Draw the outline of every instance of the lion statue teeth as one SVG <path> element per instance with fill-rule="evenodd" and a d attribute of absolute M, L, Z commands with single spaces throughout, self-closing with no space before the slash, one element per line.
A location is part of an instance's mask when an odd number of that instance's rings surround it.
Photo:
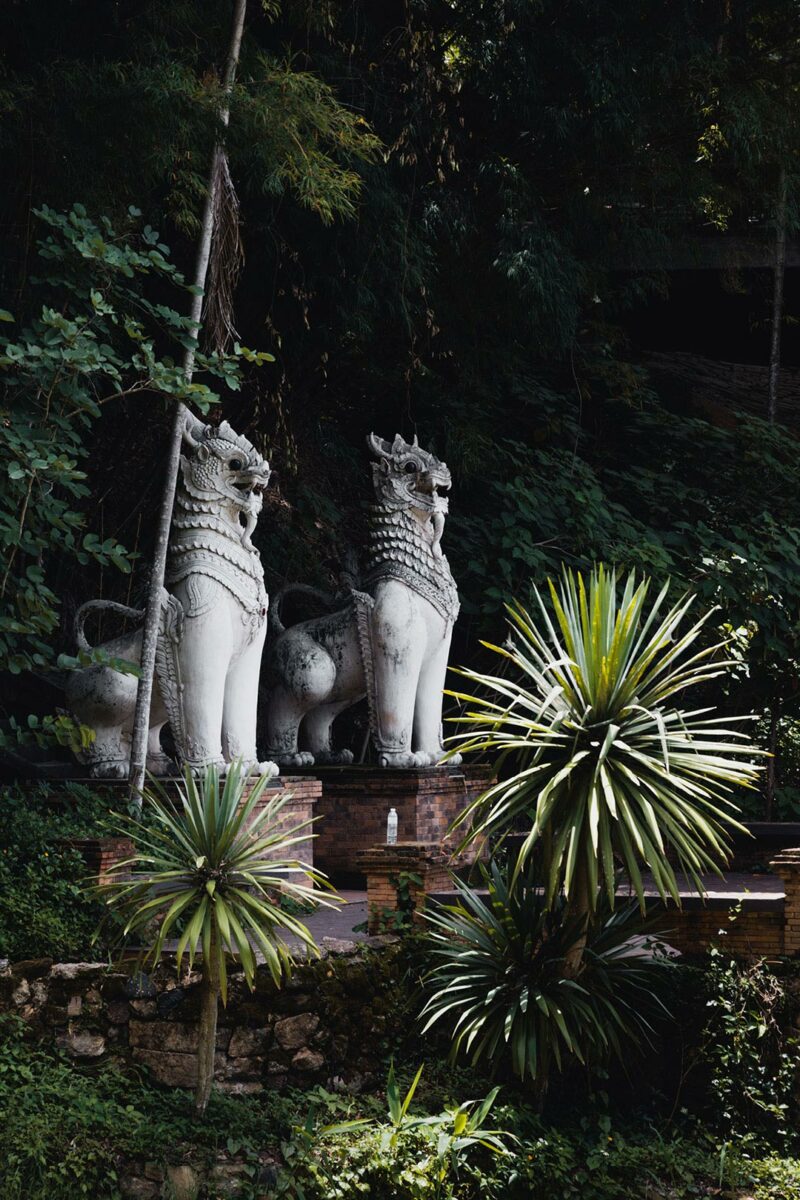
<path fill-rule="evenodd" d="M 257 761 L 256 720 L 260 667 L 267 626 L 268 603 L 260 557 L 251 540 L 271 468 L 250 443 L 223 421 L 217 428 L 189 417 L 184 432 L 185 447 L 172 522 L 148 737 L 148 771 L 166 775 L 174 768 L 161 746 L 161 730 L 168 720 L 181 763 L 198 772 L 211 763 L 221 767 L 239 757 L 251 772 L 277 774 L 275 763 Z M 66 682 L 68 708 L 80 722 L 95 729 L 95 740 L 82 757 L 92 777 L 125 778 L 129 775 L 131 734 L 138 679 L 101 664 L 73 673 Z M 84 604 L 76 615 L 76 638 L 80 649 L 90 650 L 82 628 L 90 612 L 104 609 L 141 620 L 143 612 L 97 599 Z M 102 644 L 106 656 L 140 662 L 142 628 Z"/>
<path fill-rule="evenodd" d="M 443 492 L 452 486 L 449 468 L 414 442 L 409 444 L 398 434 L 391 443 L 371 433 L 367 444 L 377 460 L 372 467 L 376 503 L 370 508 L 370 530 L 363 581 L 336 610 L 284 629 L 280 615 L 280 599 L 291 590 L 324 595 L 302 585 L 290 585 L 277 597 L 270 615 L 271 638 L 267 655 L 267 737 L 270 755 L 286 767 L 353 762 L 352 751 L 331 749 L 331 734 L 334 717 L 366 695 L 369 704 L 371 737 L 381 766 L 399 768 L 439 765 L 444 755 L 441 725 L 443 692 L 453 626 L 459 610 L 457 590 L 441 542 L 449 502 Z"/>

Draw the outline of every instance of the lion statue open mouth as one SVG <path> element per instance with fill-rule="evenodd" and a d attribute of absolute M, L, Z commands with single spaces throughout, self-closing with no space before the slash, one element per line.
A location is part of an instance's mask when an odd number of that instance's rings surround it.
<path fill-rule="evenodd" d="M 181 764 L 196 770 L 241 758 L 248 770 L 277 774 L 274 763 L 259 763 L 256 748 L 256 719 L 260 666 L 266 631 L 268 602 L 259 554 L 251 542 L 271 470 L 249 441 L 223 422 L 216 428 L 189 417 L 184 432 L 185 447 L 172 522 L 149 730 L 147 769 L 156 774 L 168 773 L 174 766 L 161 748 L 161 728 L 169 721 Z M 76 719 L 95 730 L 95 740 L 83 756 L 91 776 L 124 779 L 129 774 L 131 733 L 138 679 L 101 664 L 73 673 L 67 681 L 67 704 Z M 83 605 L 76 616 L 76 636 L 80 649 L 90 650 L 83 629 L 88 614 L 101 608 L 140 620 L 143 612 L 98 599 Z M 142 628 L 102 644 L 106 655 L 136 663 L 140 661 Z"/>
<path fill-rule="evenodd" d="M 367 443 L 377 459 L 372 468 L 376 502 L 370 509 L 370 531 L 363 582 L 340 608 L 285 629 L 280 618 L 280 600 L 292 587 L 278 594 L 270 616 L 271 636 L 267 657 L 267 736 L 270 755 L 282 764 L 294 766 L 353 761 L 351 750 L 335 751 L 331 745 L 331 728 L 336 715 L 366 695 L 369 702 L 371 734 L 380 764 L 387 767 L 421 767 L 439 764 L 443 757 L 441 725 L 443 692 L 453 625 L 459 610 L 458 592 L 441 546 L 451 482 L 449 468 L 415 442 L 408 445 L 399 434 L 391 443 L 371 434 Z"/>

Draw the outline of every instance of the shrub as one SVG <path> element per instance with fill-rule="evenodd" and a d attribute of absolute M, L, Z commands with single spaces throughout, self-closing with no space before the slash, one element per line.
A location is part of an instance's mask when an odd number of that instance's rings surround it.
<path fill-rule="evenodd" d="M 700 1055 L 710 1069 L 711 1112 L 723 1134 L 741 1145 L 767 1143 L 782 1148 L 797 1147 L 795 1086 L 800 1068 L 800 1038 L 789 1027 L 788 1001 L 783 981 L 764 959 L 753 964 L 741 964 L 720 948 L 711 948 L 705 978 L 708 1016 Z"/>
<path fill-rule="evenodd" d="M 62 804 L 51 803 L 52 787 L 41 785 L 4 787 L 0 792 L 0 956 L 16 960 L 47 956 L 64 959 L 97 957 L 97 949 L 90 944 L 103 907 L 86 894 L 83 884 L 86 874 L 86 864 L 76 851 L 63 844 L 62 839 L 102 833 L 101 822 L 108 812 L 102 796 L 76 784 L 64 786 Z"/>
<path fill-rule="evenodd" d="M 600 913 L 587 938 L 580 920 L 572 915 L 563 896 L 550 906 L 534 871 L 504 874 L 496 863 L 482 870 L 486 897 L 456 878 L 459 902 L 427 911 L 429 958 L 434 964 L 427 977 L 426 1030 L 437 1023 L 451 1030 L 453 1053 L 496 1068 L 508 1059 L 517 1075 L 534 1081 L 539 1091 L 545 1090 L 552 1065 L 560 1070 L 565 1059 L 597 1064 L 612 1055 L 621 1057 L 650 1034 L 652 1017 L 667 1014 L 657 995 L 669 960 L 645 939 L 635 941 L 643 927 L 636 905 Z M 575 943 L 586 940 L 579 970 L 573 976 L 568 966 Z"/>

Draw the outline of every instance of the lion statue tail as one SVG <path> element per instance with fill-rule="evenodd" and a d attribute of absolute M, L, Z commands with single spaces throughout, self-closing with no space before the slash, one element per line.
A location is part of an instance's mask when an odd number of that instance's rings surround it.
<path fill-rule="evenodd" d="M 317 588 L 308 585 L 296 583 L 286 585 L 272 597 L 269 608 L 269 631 L 272 637 L 276 637 L 285 631 L 286 627 L 283 622 L 281 613 L 283 600 L 289 594 L 299 594 L 315 599 L 327 610 L 333 609 L 336 605 L 336 598 L 329 593 Z"/>
<path fill-rule="evenodd" d="M 140 621 L 144 616 L 144 610 L 130 607 L 113 601 L 97 599 L 89 601 L 80 606 L 75 615 L 74 626 L 74 634 L 77 645 L 81 651 L 90 652 L 93 648 L 86 638 L 84 631 L 85 621 L 92 611 L 111 611 L 128 618 Z"/>

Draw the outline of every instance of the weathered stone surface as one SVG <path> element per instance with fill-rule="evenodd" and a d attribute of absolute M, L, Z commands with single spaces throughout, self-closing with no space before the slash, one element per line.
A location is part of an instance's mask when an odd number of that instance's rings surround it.
<path fill-rule="evenodd" d="M 200 1179 L 197 1171 L 191 1166 L 187 1164 L 166 1166 L 166 1178 L 174 1200 L 196 1200 L 200 1189 Z"/>
<path fill-rule="evenodd" d="M 313 1072 L 321 1070 L 325 1064 L 325 1060 L 322 1054 L 305 1047 L 299 1051 L 292 1059 L 291 1065 L 295 1070 Z"/>
<path fill-rule="evenodd" d="M 143 972 L 136 972 L 130 978 L 124 986 L 124 994 L 130 999 L 142 1000 L 143 999 L 154 999 L 158 994 L 158 989 L 155 983 L 151 977 Z"/>
<path fill-rule="evenodd" d="M 216 1197 L 233 1197 L 239 1194 L 244 1173 L 244 1164 L 238 1163 L 227 1163 L 214 1166 L 208 1176 L 209 1190 L 210 1194 Z"/>
<path fill-rule="evenodd" d="M 264 1085 L 259 1081 L 223 1080 L 216 1083 L 219 1090 L 231 1095 L 250 1095 L 260 1093 L 264 1091 Z"/>
<path fill-rule="evenodd" d="M 228 1054 L 232 1057 L 249 1057 L 255 1055 L 263 1055 L 271 1042 L 271 1030 L 264 1028 L 241 1028 L 233 1031 L 228 1047 Z"/>
<path fill-rule="evenodd" d="M 174 1021 L 143 1021 L 132 1017 L 129 1022 L 129 1042 L 132 1047 L 168 1052 L 187 1053 L 197 1053 L 199 1031 L 197 1025 Z M 224 1050 L 230 1037 L 230 1030 L 217 1028 L 216 1048 Z"/>
<path fill-rule="evenodd" d="M 69 1031 L 57 1039 L 60 1045 L 76 1058 L 90 1059 L 102 1056 L 106 1048 L 106 1040 L 103 1034 L 78 1029 Z"/>
<path fill-rule="evenodd" d="M 113 1024 L 123 1024 L 128 1022 L 130 1015 L 130 1008 L 128 1002 L 124 1000 L 115 1000 L 108 1003 L 106 1011 L 108 1016 L 109 1021 Z"/>
<path fill-rule="evenodd" d="M 161 1186 L 157 1183 L 146 1179 L 140 1176 L 128 1175 L 120 1178 L 120 1189 L 125 1200 L 157 1200 L 161 1191 Z"/>
<path fill-rule="evenodd" d="M 138 1048 L 135 1052 L 135 1059 L 148 1068 L 156 1081 L 170 1087 L 194 1087 L 197 1079 L 197 1063 L 195 1054 L 168 1053 Z"/>
<path fill-rule="evenodd" d="M 129 1021 L 129 1042 L 131 1046 L 169 1053 L 196 1053 L 198 1042 L 198 1030 L 196 1026 L 187 1025 L 180 1022 L 150 1021 L 146 1022 L 133 1018 Z"/>
<path fill-rule="evenodd" d="M 224 1058 L 218 1055 L 218 1061 L 222 1059 L 221 1074 L 227 1079 L 259 1080 L 263 1071 L 264 1059 L 260 1057 L 238 1058 Z"/>
<path fill-rule="evenodd" d="M 53 958 L 39 958 L 41 959 L 24 960 L 11 964 L 9 969 L 12 976 L 16 978 L 24 978 L 31 980 L 47 974 L 53 964 Z"/>
<path fill-rule="evenodd" d="M 49 973 L 51 981 L 83 981 L 100 977 L 106 972 L 107 966 L 103 963 L 60 963 L 52 966 Z"/>
<path fill-rule="evenodd" d="M 17 1007 L 27 1004 L 30 999 L 31 993 L 30 986 L 26 978 L 21 978 L 19 983 L 12 993 L 11 998 L 12 1004 Z"/>
<path fill-rule="evenodd" d="M 183 1004 L 186 994 L 184 988 L 178 986 L 169 989 L 159 995 L 157 1001 L 157 1007 L 159 1016 L 168 1016 Z"/>
<path fill-rule="evenodd" d="M 83 1000 L 82 996 L 78 994 L 70 997 L 67 1004 L 66 1010 L 68 1018 L 74 1018 L 80 1016 L 83 1006 Z"/>
<path fill-rule="evenodd" d="M 131 1011 L 141 1018 L 148 1018 L 155 1017 L 157 1012 L 157 1005 L 155 999 L 136 999 L 131 1001 L 129 1006 Z"/>
<path fill-rule="evenodd" d="M 357 953 L 358 949 L 358 943 L 351 940 L 325 936 L 321 940 L 321 944 L 322 948 L 332 954 L 345 956 Z"/>
<path fill-rule="evenodd" d="M 297 1049 L 306 1044 L 319 1027 L 319 1016 L 313 1013 L 302 1013 L 297 1015 L 284 1018 L 275 1024 L 275 1037 L 278 1044 L 285 1049 Z"/>

